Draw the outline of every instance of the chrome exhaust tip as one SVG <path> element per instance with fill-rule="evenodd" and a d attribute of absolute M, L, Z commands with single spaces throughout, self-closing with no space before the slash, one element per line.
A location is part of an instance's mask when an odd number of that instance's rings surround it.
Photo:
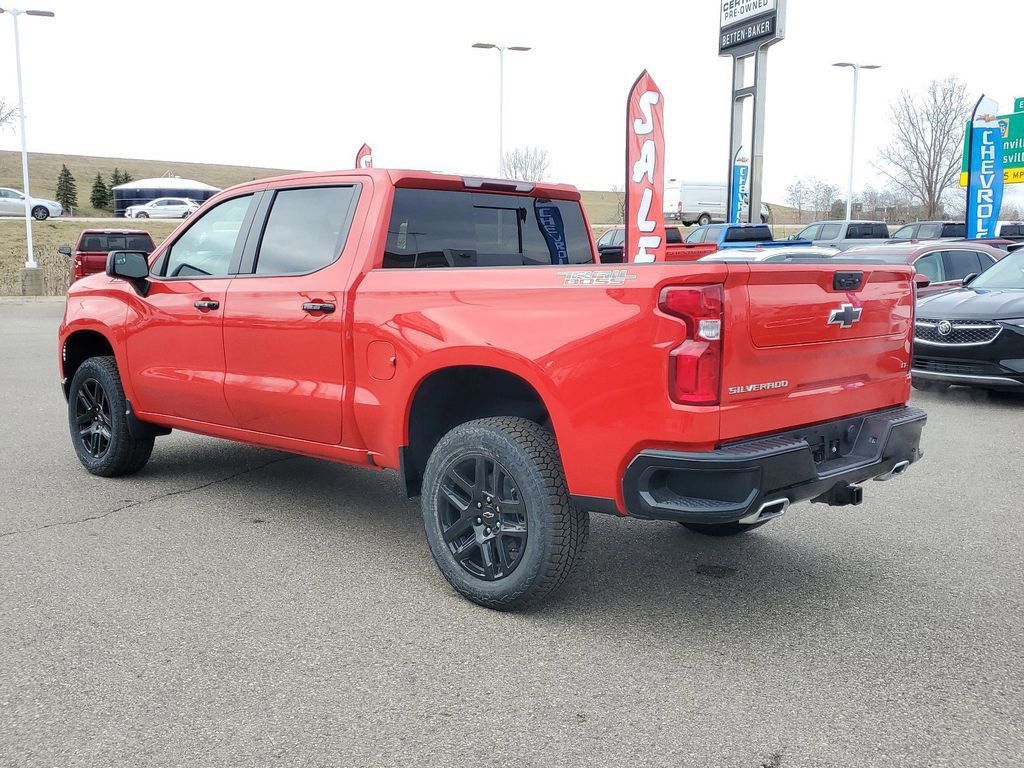
<path fill-rule="evenodd" d="M 877 481 L 886 481 L 904 474 L 910 466 L 910 460 L 905 460 L 895 464 L 889 472 L 874 478 Z"/>
<path fill-rule="evenodd" d="M 740 519 L 738 523 L 749 525 L 775 518 L 784 514 L 787 510 L 790 504 L 790 500 L 786 497 L 763 502 L 756 511 Z"/>

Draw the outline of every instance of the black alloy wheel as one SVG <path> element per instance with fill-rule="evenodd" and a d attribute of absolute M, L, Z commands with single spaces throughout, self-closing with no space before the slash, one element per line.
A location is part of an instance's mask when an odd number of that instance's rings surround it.
<path fill-rule="evenodd" d="M 110 448 L 112 433 L 112 423 L 110 401 L 105 390 L 96 378 L 87 378 L 81 385 L 76 394 L 75 412 L 79 439 L 83 450 L 94 459 L 102 459 Z"/>
<path fill-rule="evenodd" d="M 486 581 L 495 581 L 506 577 L 513 572 L 522 560 L 528 538 L 528 517 L 525 503 L 513 478 L 498 461 L 483 455 L 470 455 L 446 469 L 439 486 L 438 519 L 443 539 L 455 559 L 463 569 L 473 576 Z"/>

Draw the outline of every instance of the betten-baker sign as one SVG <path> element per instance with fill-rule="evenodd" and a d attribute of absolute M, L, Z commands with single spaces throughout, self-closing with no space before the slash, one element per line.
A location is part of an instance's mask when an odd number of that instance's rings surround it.
<path fill-rule="evenodd" d="M 779 9 L 779 0 L 720 0 L 720 27 L 719 54 L 740 47 L 755 48 L 768 41 L 777 39 L 782 36 L 778 21 Z"/>

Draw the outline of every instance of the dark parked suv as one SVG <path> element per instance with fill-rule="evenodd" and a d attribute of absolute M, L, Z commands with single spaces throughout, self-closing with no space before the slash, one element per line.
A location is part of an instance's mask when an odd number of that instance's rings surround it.
<path fill-rule="evenodd" d="M 945 389 L 952 384 L 1024 391 L 1024 248 L 1007 256 L 976 277 L 967 279 L 963 288 L 923 298 L 917 304 L 912 370 L 912 382 L 917 389 Z"/>

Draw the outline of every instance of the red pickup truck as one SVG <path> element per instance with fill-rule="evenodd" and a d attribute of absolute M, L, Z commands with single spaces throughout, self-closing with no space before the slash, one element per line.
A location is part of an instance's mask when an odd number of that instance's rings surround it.
<path fill-rule="evenodd" d="M 146 464 L 157 437 L 175 428 L 344 463 L 398 470 L 409 495 L 419 494 L 427 542 L 444 576 L 465 597 L 489 607 L 509 609 L 540 598 L 561 583 L 585 546 L 591 511 L 676 522 L 703 533 L 726 536 L 752 530 L 804 499 L 839 505 L 860 503 L 862 481 L 898 476 L 917 458 L 925 413 L 908 405 L 914 304 L 910 267 L 900 265 L 658 263 L 601 268 L 577 190 L 572 187 L 376 169 L 296 175 L 247 183 L 219 193 L 149 255 L 125 250 L 110 253 L 105 273 L 73 284 L 59 333 L 59 362 L 74 449 L 88 472 L 109 477 L 138 472 Z"/>

